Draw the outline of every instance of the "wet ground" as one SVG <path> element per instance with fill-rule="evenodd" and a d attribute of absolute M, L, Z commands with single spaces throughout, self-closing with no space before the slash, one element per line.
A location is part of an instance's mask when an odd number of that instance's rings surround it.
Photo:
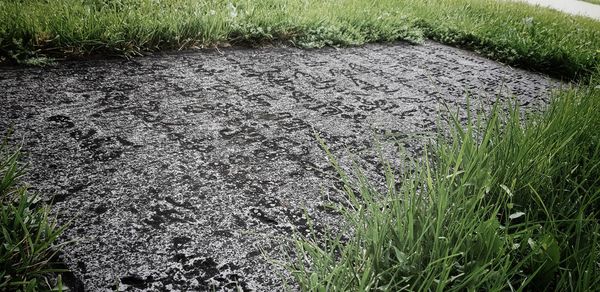
<path fill-rule="evenodd" d="M 72 220 L 63 240 L 78 240 L 77 244 L 67 249 L 63 257 L 87 291 L 136 290 L 226 290 L 236 288 L 264 291 L 282 290 L 283 279 L 290 276 L 267 259 L 285 259 L 287 241 L 296 232 L 307 232 L 307 212 L 319 227 L 336 226 L 340 218 L 324 206 L 341 198 L 334 174 L 314 137 L 317 132 L 347 167 L 353 158 L 375 179 L 380 168 L 374 144 L 378 140 L 383 146 L 382 154 L 392 160 L 396 142 L 416 156 L 428 134 L 435 131 L 437 111 L 444 102 L 452 108 L 466 108 L 465 94 L 470 91 L 472 102 L 490 104 L 502 86 L 502 95 L 515 94 L 522 105 L 535 107 L 547 101 L 547 89 L 557 83 L 544 76 L 511 68 L 464 51 L 429 42 L 419 47 L 405 44 L 369 45 L 359 48 L 304 50 L 288 48 L 246 49 L 160 55 L 132 60 L 104 60 L 64 63 L 52 68 L 0 68 L 0 130 L 14 129 L 13 141 L 23 141 L 32 170 L 27 179 L 35 189 L 51 199 L 62 223 Z"/>

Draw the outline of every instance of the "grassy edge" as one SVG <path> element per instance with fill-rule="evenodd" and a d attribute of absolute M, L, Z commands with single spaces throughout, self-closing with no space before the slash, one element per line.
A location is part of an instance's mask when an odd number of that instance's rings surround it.
<path fill-rule="evenodd" d="M 57 255 L 68 242 L 57 243 L 58 238 L 67 226 L 58 226 L 56 219 L 49 216 L 50 208 L 39 200 L 38 195 L 29 192 L 27 188 L 20 180 L 26 171 L 25 166 L 20 162 L 21 158 L 20 148 L 15 149 L 9 146 L 6 139 L 0 146 L 0 243 L 0 290 L 38 291 L 42 290 L 63 291 L 63 285 L 61 273 L 66 271 L 53 262 L 57 259 Z"/>
<path fill-rule="evenodd" d="M 31 64 L 43 64 L 52 56 L 86 56 L 92 53 L 133 56 L 149 51 L 218 46 L 232 44 L 260 45 L 267 43 L 285 43 L 301 47 L 344 46 L 375 42 L 405 40 L 419 42 L 423 36 L 447 44 L 474 50 L 491 59 L 569 79 L 584 79 L 599 69 L 600 57 L 600 23 L 583 17 L 567 16 L 559 12 L 530 6 L 526 4 L 487 0 L 387 1 L 333 0 L 320 1 L 270 0 L 255 2 L 248 0 L 208 1 L 175 0 L 163 1 L 139 0 L 116 1 L 100 0 L 61 0 L 50 4 L 42 2 L 0 3 L 0 43 L 0 53 L 8 60 L 12 59 Z"/>
<path fill-rule="evenodd" d="M 370 185 L 367 179 L 359 173 L 357 181 L 350 181 L 322 140 L 322 145 L 333 167 L 338 171 L 351 207 L 339 206 L 339 210 L 349 224 L 348 229 L 353 235 L 349 241 L 342 241 L 340 234 L 323 239 L 299 236 L 296 242 L 296 262 L 288 267 L 304 291 L 349 291 L 384 290 L 455 291 L 468 289 L 503 290 L 541 289 L 587 291 L 595 289 L 600 282 L 595 276 L 600 272 L 597 263 L 600 257 L 600 136 L 595 129 L 600 128 L 600 88 L 584 87 L 559 92 L 544 113 L 524 120 L 518 107 L 510 104 L 508 113 L 498 104 L 487 117 L 471 117 L 466 128 L 456 121 L 450 125 L 451 139 L 442 138 L 421 163 L 415 163 L 413 175 L 406 175 L 401 179 L 402 187 L 397 189 L 396 173 L 387 164 L 387 190 L 381 193 Z"/>

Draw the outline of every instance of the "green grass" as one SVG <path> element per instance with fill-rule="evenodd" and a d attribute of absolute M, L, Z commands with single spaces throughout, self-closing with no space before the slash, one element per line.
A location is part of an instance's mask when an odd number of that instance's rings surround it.
<path fill-rule="evenodd" d="M 240 0 L 68 0 L 0 0 L 0 54 L 7 60 L 38 63 L 46 57 L 83 56 L 91 54 L 134 55 L 149 51 L 236 44 L 249 44 L 256 45 L 281 42 L 302 47 L 318 47 L 328 45 L 359 45 L 367 42 L 405 40 L 417 42 L 427 38 L 477 51 L 493 59 L 567 78 L 587 77 L 597 68 L 600 61 L 600 23 L 583 17 L 568 16 L 548 9 L 540 9 L 523 4 L 491 0 L 296 0 L 268 0 L 262 1 Z"/>
<path fill-rule="evenodd" d="M 600 6 L 600 0 L 581 0 L 587 2 L 594 4 L 599 4 Z"/>
<path fill-rule="evenodd" d="M 55 220 L 49 217 L 49 209 L 40 202 L 37 196 L 29 192 L 25 186 L 20 182 L 20 178 L 26 173 L 24 167 L 20 162 L 20 152 L 9 147 L 4 142 L 0 147 L 0 291 L 43 291 L 51 289 L 61 290 L 62 284 L 60 275 L 55 274 L 62 271 L 54 268 L 52 261 L 65 243 L 57 245 L 56 241 L 65 227 L 58 227 Z"/>
<path fill-rule="evenodd" d="M 498 104 L 489 116 L 470 117 L 467 127 L 450 118 L 450 137 L 441 137 L 422 162 L 410 167 L 401 180 L 394 179 L 398 174 L 387 167 L 387 190 L 379 193 L 359 171 L 355 180 L 341 170 L 332 154 L 325 148 L 331 163 L 339 172 L 349 204 L 338 207 L 348 223 L 348 231 L 342 234 L 324 240 L 312 237 L 299 238 L 297 242 L 297 262 L 290 268 L 304 291 L 397 291 L 402 290 L 435 291 L 483 291 L 516 290 L 593 291 L 600 285 L 600 239 L 600 114 L 600 89 L 583 87 L 559 92 L 543 114 L 531 115 L 524 119 L 519 108 L 509 105 L 507 111 Z"/>

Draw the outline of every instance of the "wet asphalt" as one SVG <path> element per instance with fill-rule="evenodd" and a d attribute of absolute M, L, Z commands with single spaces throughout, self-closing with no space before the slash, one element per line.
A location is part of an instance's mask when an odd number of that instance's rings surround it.
<path fill-rule="evenodd" d="M 525 2 L 534 5 L 542 7 L 547 7 L 556 10 L 561 11 L 568 14 L 578 15 L 588 17 L 596 20 L 600 20 L 600 5 L 583 1 L 575 0 L 509 0 L 512 1 L 516 1 Z"/>
<path fill-rule="evenodd" d="M 31 169 L 25 180 L 52 205 L 61 223 L 71 222 L 62 239 L 78 241 L 66 249 L 62 258 L 86 291 L 233 290 L 281 291 L 290 274 L 271 260 L 286 260 L 292 234 L 307 234 L 307 213 L 319 230 L 340 226 L 340 216 L 325 206 L 343 200 L 339 183 L 314 135 L 322 137 L 346 170 L 355 162 L 376 182 L 382 170 L 379 155 L 398 163 L 397 145 L 416 158 L 437 127 L 436 120 L 445 104 L 452 109 L 465 109 L 467 94 L 474 105 L 489 106 L 495 99 L 513 96 L 525 107 L 537 108 L 548 101 L 548 89 L 559 84 L 546 76 L 509 67 L 461 50 L 430 42 L 418 46 L 401 43 L 338 49 L 303 50 L 291 48 L 233 49 L 155 55 L 131 60 L 97 60 L 61 63 L 47 68 L 0 68 L 0 131 L 14 130 L 12 142 L 21 142 Z"/>

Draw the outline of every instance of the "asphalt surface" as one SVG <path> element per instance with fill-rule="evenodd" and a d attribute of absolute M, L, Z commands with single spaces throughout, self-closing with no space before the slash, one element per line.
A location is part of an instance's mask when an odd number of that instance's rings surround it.
<path fill-rule="evenodd" d="M 582 1 L 574 0 L 510 0 L 513 1 L 519 1 L 528 3 L 534 5 L 551 8 L 555 10 L 561 11 L 570 14 L 584 16 L 597 20 L 600 20 L 600 5 L 592 3 Z"/>
<path fill-rule="evenodd" d="M 131 60 L 99 60 L 63 63 L 50 68 L 0 68 L 0 131 L 14 130 L 11 141 L 22 142 L 31 170 L 26 180 L 50 202 L 61 223 L 72 221 L 63 239 L 79 241 L 65 251 L 64 260 L 86 291 L 139 290 L 230 290 L 237 287 L 245 290 L 280 291 L 289 275 L 272 261 L 287 258 L 290 239 L 294 233 L 306 233 L 308 213 L 319 229 L 340 226 L 340 217 L 324 206 L 342 199 L 335 175 L 314 135 L 320 135 L 347 169 L 355 160 L 375 182 L 381 169 L 376 145 L 381 145 L 381 155 L 395 162 L 397 145 L 405 147 L 410 155 L 419 155 L 422 146 L 435 129 L 439 110 L 446 104 L 452 109 L 466 109 L 466 94 L 473 104 L 487 106 L 497 97 L 516 96 L 519 103 L 534 108 L 547 102 L 548 89 L 559 84 L 548 77 L 512 68 L 454 48 L 430 42 L 417 46 L 402 43 L 339 49 L 303 50 L 290 48 L 236 49 L 159 55 Z"/>

